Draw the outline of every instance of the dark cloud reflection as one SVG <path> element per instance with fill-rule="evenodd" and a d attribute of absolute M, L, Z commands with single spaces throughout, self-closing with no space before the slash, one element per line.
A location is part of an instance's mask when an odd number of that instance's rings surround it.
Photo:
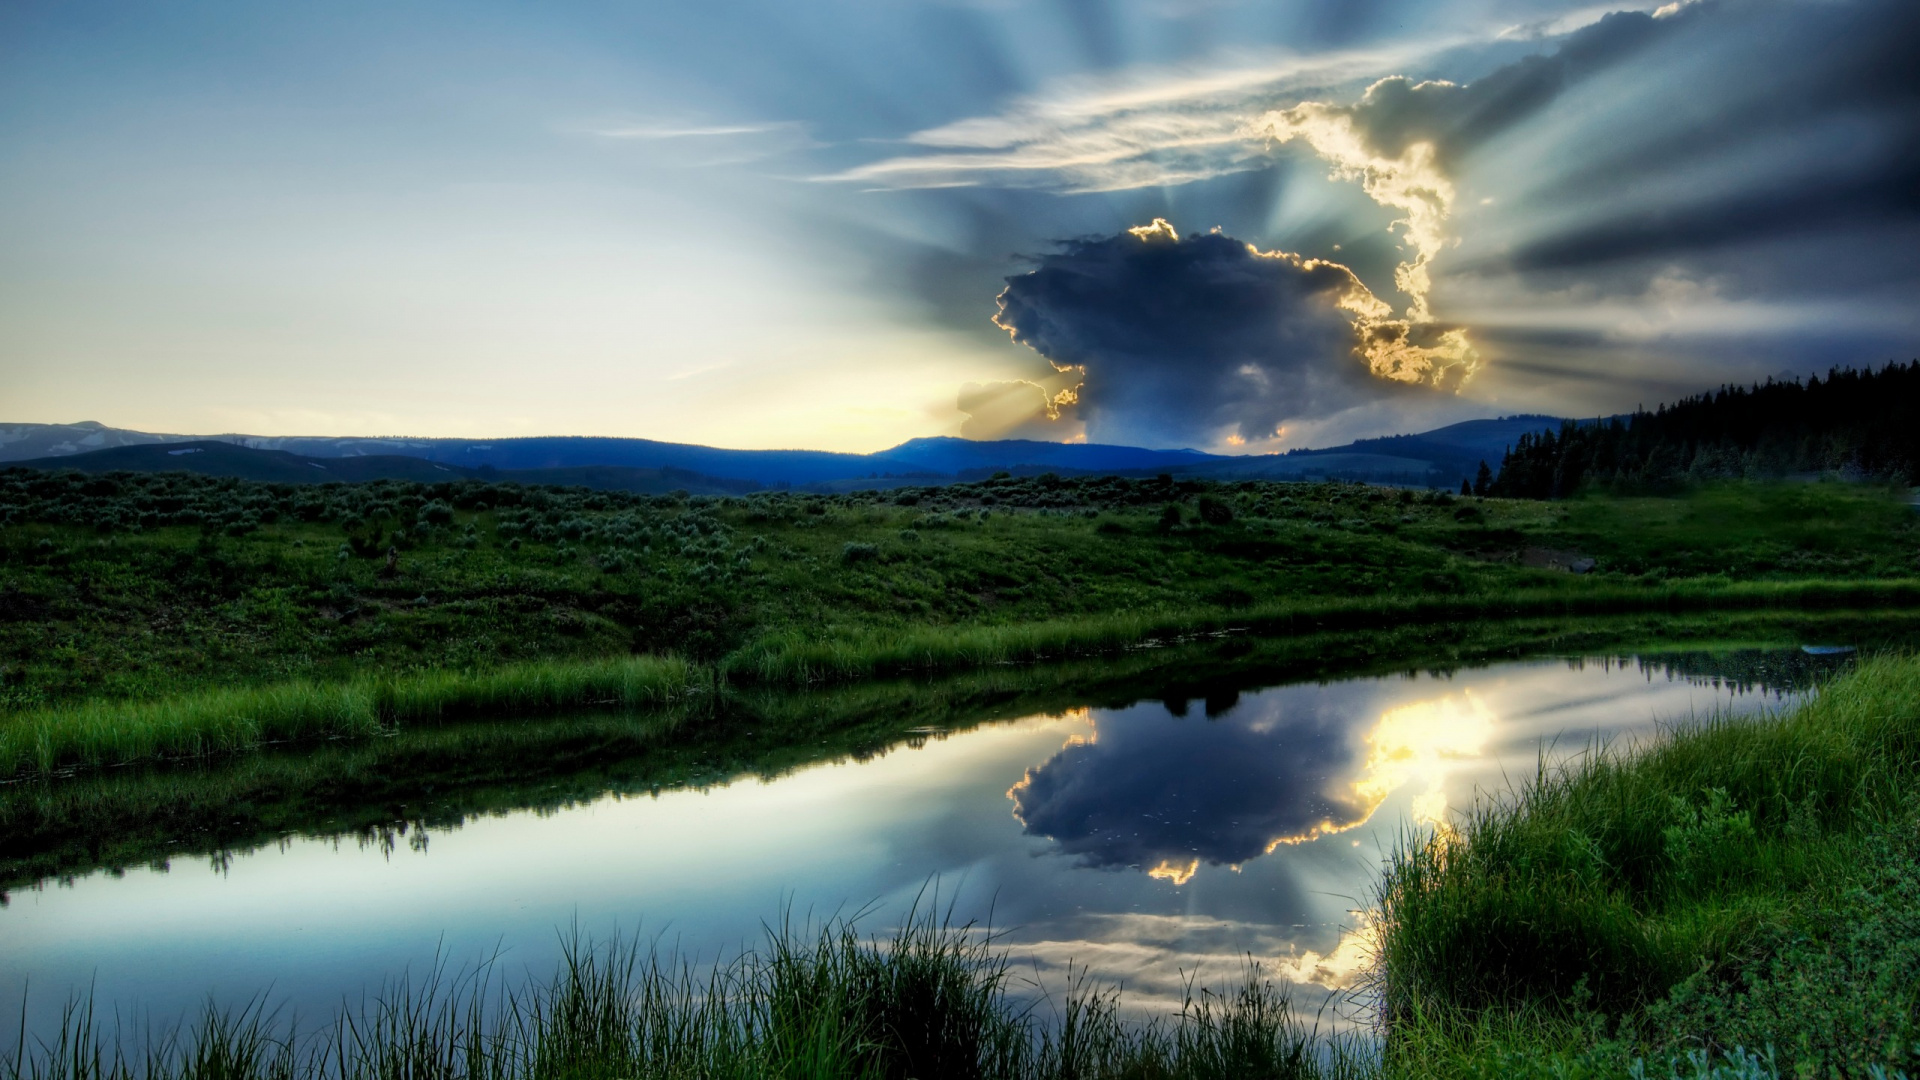
<path fill-rule="evenodd" d="M 1229 698 L 1210 704 L 1208 717 L 1154 704 L 1100 717 L 1095 737 L 1071 744 L 1027 775 L 1009 792 L 1027 834 L 1050 837 L 1061 851 L 1093 867 L 1142 869 L 1183 882 L 1198 864 L 1237 865 L 1265 853 L 1276 842 L 1362 821 L 1370 810 L 1341 781 L 1357 765 L 1351 713 L 1327 701 L 1261 696 L 1236 704 Z"/>

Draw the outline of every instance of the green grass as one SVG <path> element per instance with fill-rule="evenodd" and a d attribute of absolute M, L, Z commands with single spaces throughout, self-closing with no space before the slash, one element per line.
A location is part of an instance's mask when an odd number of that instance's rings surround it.
<path fill-rule="evenodd" d="M 1578 1066 L 1597 1076 L 1635 1056 L 1668 1057 L 1688 1048 L 1776 1047 L 1799 1076 L 1862 1075 L 1869 1065 L 1920 1066 L 1920 659 L 1891 656 L 1869 659 L 1790 713 L 1760 721 L 1709 720 L 1682 726 L 1648 747 L 1596 749 L 1562 768 L 1544 771 L 1508 799 L 1481 804 L 1450 831 L 1409 843 L 1396 854 L 1380 894 L 1379 990 L 1392 1075 L 1511 1075 L 1525 1061 L 1529 1075 Z"/>
<path fill-rule="evenodd" d="M 677 658 L 647 656 L 523 663 L 475 671 L 433 670 L 356 678 L 338 683 L 293 682 L 204 691 L 144 701 L 92 701 L 27 710 L 0 719 L 0 775 L 234 751 L 275 742 L 375 735 L 401 725 L 478 716 L 529 715 L 594 705 L 628 708 L 680 706 L 701 689 L 689 664 Z"/>
<path fill-rule="evenodd" d="M 835 637 L 791 631 L 763 638 L 708 667 L 674 657 L 557 658 L 459 670 L 431 669 L 354 677 L 333 683 L 304 680 L 232 688 L 216 687 L 142 700 L 90 700 L 0 713 L 0 776 L 235 751 L 274 742 L 374 735 L 400 725 L 483 716 L 510 717 L 597 706 L 668 708 L 682 706 L 721 683 L 791 685 L 938 673 L 1008 664 L 1110 655 L 1141 647 L 1228 633 L 1302 637 L 1323 632 L 1520 619 L 1598 617 L 1637 612 L 1665 613 L 1885 609 L 1890 619 L 1920 604 L 1920 582 L 1686 582 L 1634 588 L 1597 580 L 1550 589 L 1453 597 L 1378 597 L 1349 602 L 1269 603 L 1227 613 L 1206 609 L 1150 615 L 1115 615 L 1000 626 L 852 631 Z"/>
<path fill-rule="evenodd" d="M 1920 579 L 1730 583 L 1722 579 L 1700 579 L 1649 586 L 1625 586 L 1604 580 L 1569 582 L 1558 587 L 1459 595 L 1379 596 L 1340 601 L 1267 602 L 1227 611 L 1206 608 L 1150 614 L 1123 614 L 1002 626 L 955 628 L 923 627 L 858 631 L 830 637 L 794 630 L 764 637 L 726 656 L 721 669 L 730 680 L 779 684 L 801 684 L 1115 653 L 1141 645 L 1230 632 L 1270 635 L 1298 635 L 1329 631 L 1550 617 L 1569 618 L 1639 612 L 1673 613 L 1759 610 L 1886 609 L 1891 613 L 1920 605 Z"/>
<path fill-rule="evenodd" d="M 1587 499 L 1564 503 L 1463 499 L 1342 484 L 1175 485 L 1113 479 L 1000 481 L 882 494 L 679 499 L 477 485 L 372 484 L 314 490 L 189 478 L 72 477 L 0 472 L 0 710 L 96 699 L 149 699 L 202 689 L 528 662 L 668 653 L 742 669 L 801 635 L 864 649 L 867 638 L 1068 624 L 1184 624 L 1270 609 L 1379 609 L 1431 597 L 1486 611 L 1511 595 L 1803 582 L 1912 580 L 1920 570 L 1917 518 L 1890 489 L 1832 484 L 1706 488 L 1676 499 Z M 1528 547 L 1584 552 L 1600 560 L 1591 580 L 1519 566 Z M 1232 520 L 1206 525 L 1195 511 L 1201 495 L 1231 509 Z M 1161 527 L 1167 505 L 1183 523 Z M 871 557 L 846 559 L 849 543 Z"/>
<path fill-rule="evenodd" d="M 1141 1023 L 1121 1019 L 1118 993 L 1084 981 L 1070 991 L 1053 1018 L 1018 999 L 1011 960 L 987 936 L 922 915 L 910 917 L 889 938 L 863 938 L 849 921 L 833 922 L 812 933 L 786 922 L 768 931 L 766 944 L 710 971 L 628 946 L 568 940 L 563 963 L 550 980 L 503 984 L 489 967 L 462 973 L 438 967 L 418 980 L 395 981 L 378 999 L 322 1028 L 304 1031 L 259 1004 L 231 1011 L 208 1010 L 194 1027 L 153 1035 L 131 1059 L 85 1001 L 70 1008 L 61 1029 L 35 1040 L 22 1033 L 17 1051 L 0 1062 L 0 1080 L 387 1080 L 406 1077 L 488 1080 L 656 1078 L 663 1080 L 937 1080 L 992 1077 L 1007 1080 L 1268 1080 L 1341 1075 L 1323 1064 L 1311 1030 L 1294 1017 L 1284 995 L 1252 968 L 1244 985 L 1224 994 L 1196 992 L 1172 1019 Z"/>

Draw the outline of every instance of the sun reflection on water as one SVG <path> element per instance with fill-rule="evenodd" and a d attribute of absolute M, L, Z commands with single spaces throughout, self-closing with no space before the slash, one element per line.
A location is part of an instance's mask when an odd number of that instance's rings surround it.
<path fill-rule="evenodd" d="M 1498 718 L 1470 689 L 1457 694 L 1415 703 L 1387 711 L 1366 737 L 1369 750 L 1362 777 L 1353 783 L 1353 792 L 1375 810 L 1394 792 L 1412 783 L 1424 784 L 1423 790 L 1414 797 L 1409 811 L 1414 822 L 1443 827 L 1448 804 L 1444 785 L 1449 774 L 1463 763 L 1483 758 Z"/>

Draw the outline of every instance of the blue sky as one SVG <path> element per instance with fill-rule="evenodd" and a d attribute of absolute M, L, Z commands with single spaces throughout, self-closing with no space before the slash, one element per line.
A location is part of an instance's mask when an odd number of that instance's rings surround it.
<path fill-rule="evenodd" d="M 1522 411 L 1595 415 L 1739 380 L 1915 356 L 1920 338 L 1920 95 L 1908 61 L 1917 18 L 1890 0 L 1675 4 L 1659 10 L 1504 2 L 1237 3 L 1232 0 L 740 3 L 116 4 L 25 0 L 0 14 L 0 420 L 102 422 L 151 430 L 274 434 L 629 435 L 743 447 L 881 448 L 918 435 L 1020 436 L 1263 451 Z"/>

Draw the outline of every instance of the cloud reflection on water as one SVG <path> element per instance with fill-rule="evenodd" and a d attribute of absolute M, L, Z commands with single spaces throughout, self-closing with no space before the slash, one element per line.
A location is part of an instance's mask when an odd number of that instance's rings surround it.
<path fill-rule="evenodd" d="M 1420 824 L 1443 824 L 1448 803 L 1445 782 L 1449 772 L 1484 755 L 1498 721 L 1488 706 L 1468 690 L 1392 707 L 1356 737 L 1347 711 L 1334 701 L 1266 696 L 1248 699 L 1200 720 L 1182 716 L 1184 705 L 1144 705 L 1089 720 L 1090 731 L 1072 736 L 1055 756 L 1026 773 L 1007 793 L 1026 832 L 1053 840 L 1057 849 L 1088 867 L 1143 870 L 1151 877 L 1185 885 L 1203 864 L 1235 867 L 1284 845 L 1304 843 L 1361 826 L 1395 793 L 1415 786 L 1411 815 Z"/>

